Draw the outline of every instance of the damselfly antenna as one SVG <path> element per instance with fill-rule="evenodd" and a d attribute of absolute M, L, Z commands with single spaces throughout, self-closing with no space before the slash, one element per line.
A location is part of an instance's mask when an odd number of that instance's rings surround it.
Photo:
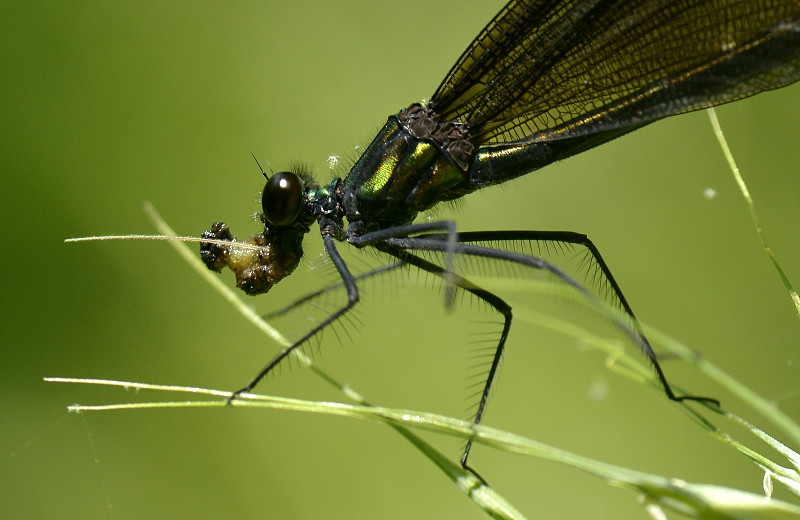
<path fill-rule="evenodd" d="M 265 177 L 268 181 L 269 177 L 261 166 L 255 155 L 251 153 L 254 159 L 257 164 L 259 169 L 264 177 Z M 275 174 L 271 167 L 271 165 L 268 160 L 265 157 L 265 161 L 267 164 L 271 174 Z"/>

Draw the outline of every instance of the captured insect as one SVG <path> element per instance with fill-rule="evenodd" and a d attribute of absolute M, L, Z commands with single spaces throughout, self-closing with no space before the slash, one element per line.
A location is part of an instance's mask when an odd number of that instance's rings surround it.
<path fill-rule="evenodd" d="M 503 316 L 503 326 L 473 420 L 475 425 L 481 422 L 512 323 L 512 308 L 499 296 L 479 286 L 453 268 L 455 258 L 488 258 L 532 271 L 546 272 L 591 302 L 601 299 L 557 267 L 535 256 L 519 252 L 509 245 L 527 240 L 587 249 L 610 291 L 608 297 L 626 316 L 607 318 L 646 354 L 669 400 L 692 400 L 719 406 L 715 399 L 674 393 L 627 300 L 595 245 L 583 234 L 559 231 L 459 232 L 452 221 L 414 223 L 418 215 L 444 201 L 452 201 L 480 189 L 500 184 L 601 144 L 663 118 L 726 103 L 790 84 L 800 79 L 800 4 L 795 0 L 513 0 L 496 15 L 466 49 L 429 100 L 412 104 L 390 117 L 347 175 L 322 186 L 303 170 L 269 174 L 262 195 L 264 232 L 247 240 L 258 250 L 238 248 L 227 225 L 219 221 L 201 237 L 217 241 L 201 243 L 201 256 L 208 268 L 217 271 L 227 266 L 235 272 L 238 287 L 252 295 L 264 293 L 293 272 L 302 257 L 302 239 L 316 222 L 328 256 L 337 270 L 347 295 L 341 306 L 269 362 L 252 381 L 229 398 L 249 391 L 289 354 L 348 313 L 359 301 L 359 283 L 364 276 L 379 275 L 383 267 L 355 278 L 338 251 L 338 242 L 361 248 L 370 247 L 392 258 L 396 265 L 410 266 L 442 278 L 450 302 L 455 291 L 469 292 Z M 468 442 L 460 462 L 466 469 L 471 446 Z"/>

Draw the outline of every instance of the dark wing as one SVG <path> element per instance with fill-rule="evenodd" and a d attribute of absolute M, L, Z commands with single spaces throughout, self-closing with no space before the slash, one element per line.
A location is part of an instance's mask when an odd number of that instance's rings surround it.
<path fill-rule="evenodd" d="M 470 123 L 471 134 L 481 143 L 537 142 L 606 132 L 612 136 L 664 117 L 721 104 L 783 86 L 800 79 L 800 1 L 789 0 L 515 0 L 506 5 L 469 46 L 431 98 L 432 108 L 446 120 Z"/>

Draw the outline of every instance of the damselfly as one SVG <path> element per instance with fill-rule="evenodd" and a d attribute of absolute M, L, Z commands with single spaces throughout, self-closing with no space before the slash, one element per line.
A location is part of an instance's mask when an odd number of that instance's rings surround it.
<path fill-rule="evenodd" d="M 715 399 L 675 394 L 620 288 L 594 244 L 584 235 L 571 232 L 531 231 L 459 232 L 450 221 L 414 223 L 417 215 L 442 202 L 454 200 L 482 188 L 502 183 L 603 143 L 663 118 L 744 98 L 800 80 L 800 4 L 795 0 L 517 0 L 509 2 L 468 46 L 429 101 L 414 103 L 391 117 L 346 176 L 321 185 L 303 171 L 268 174 L 262 197 L 264 231 L 248 240 L 259 247 L 258 251 L 219 243 L 235 239 L 225 223 L 216 223 L 201 238 L 218 240 L 201 244 L 201 256 L 210 269 L 232 268 L 239 287 L 249 294 L 264 293 L 294 270 L 302 257 L 302 239 L 316 221 L 327 253 L 337 270 L 347 295 L 341 306 L 269 362 L 249 384 L 230 397 L 253 389 L 261 379 L 292 352 L 348 313 L 359 302 L 359 283 L 338 252 L 337 241 L 360 248 L 371 247 L 404 264 L 443 278 L 451 298 L 455 290 L 465 291 L 484 301 L 503 317 L 503 325 L 473 421 L 480 423 L 512 324 L 512 309 L 502 298 L 472 282 L 454 268 L 454 257 L 483 257 L 550 274 L 590 301 L 599 297 L 553 265 L 533 255 L 487 245 L 531 240 L 587 248 L 610 290 L 610 298 L 628 317 L 608 317 L 649 359 L 668 398 L 716 403 Z M 466 467 L 471 443 L 467 444 L 460 463 Z M 380 274 L 379 269 L 361 276 Z"/>

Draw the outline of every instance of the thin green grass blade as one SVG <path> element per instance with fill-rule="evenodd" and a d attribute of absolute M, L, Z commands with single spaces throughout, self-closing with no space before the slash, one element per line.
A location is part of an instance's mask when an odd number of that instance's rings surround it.
<path fill-rule="evenodd" d="M 535 326 L 556 332 L 573 340 L 588 349 L 598 350 L 607 356 L 609 368 L 643 384 L 649 384 L 657 393 L 662 390 L 653 372 L 642 356 L 628 350 L 618 341 L 600 336 L 574 322 L 569 322 L 533 309 L 523 303 L 514 302 L 515 318 Z M 782 431 L 795 444 L 800 446 L 800 425 L 776 406 L 773 402 L 761 396 L 691 348 L 644 322 L 640 322 L 646 336 L 662 350 L 687 363 L 755 409 Z M 500 286 L 523 286 L 525 291 L 581 305 L 589 305 L 579 294 L 562 284 L 545 281 L 521 282 L 517 280 L 499 280 Z M 602 302 L 592 302 L 592 305 L 605 307 L 599 311 L 611 317 L 625 318 L 618 310 Z M 684 408 L 710 431 L 717 429 L 699 415 L 686 403 L 676 403 Z M 682 388 L 675 386 L 678 391 L 685 392 Z"/>
<path fill-rule="evenodd" d="M 407 428 L 418 428 L 468 439 L 501 450 L 564 464 L 602 479 L 611 485 L 630 489 L 642 494 L 648 503 L 675 511 L 693 518 L 716 519 L 724 518 L 750 520 L 800 518 L 800 507 L 790 503 L 739 490 L 714 485 L 694 483 L 647 473 L 602 462 L 511 433 L 483 425 L 475 427 L 468 421 L 426 412 L 339 403 L 321 402 L 251 394 L 244 394 L 241 406 L 297 411 L 382 421 L 396 428 L 401 428 L 413 437 L 418 438 Z M 428 457 L 453 478 L 462 489 L 494 518 L 521 518 L 516 510 L 503 508 L 508 502 L 498 500 L 497 495 L 490 489 L 433 450 Z M 215 400 L 147 403 L 132 403 L 98 406 L 71 406 L 71 410 L 76 412 L 126 409 L 225 406 L 224 402 Z M 171 386 L 147 385 L 130 382 L 49 378 L 54 382 L 104 384 L 141 389 L 176 391 L 215 396 L 227 394 L 216 390 Z"/>
<path fill-rule="evenodd" d="M 766 238 L 757 213 L 753 199 L 737 165 L 725 138 L 713 107 L 707 110 L 715 134 L 728 164 L 739 188 L 748 206 L 755 228 L 763 249 L 775 269 L 785 288 L 792 302 L 799 317 L 800 317 L 800 297 L 780 265 L 771 248 L 767 243 Z"/>
<path fill-rule="evenodd" d="M 515 302 L 515 316 L 521 321 L 556 332 L 572 339 L 586 349 L 596 350 L 606 355 L 608 368 L 638 382 L 649 386 L 660 395 L 663 391 L 658 381 L 641 356 L 625 350 L 622 344 L 615 340 L 598 335 L 575 324 L 529 308 Z M 800 434 L 799 426 L 770 402 L 757 394 L 684 345 L 659 331 L 650 327 L 645 327 L 646 335 L 662 346 L 667 346 L 667 350 L 740 397 L 754 408 L 762 413 L 795 441 Z M 795 470 L 782 465 L 737 441 L 697 411 L 698 404 L 682 403 L 676 403 L 691 418 L 717 440 L 730 446 L 768 472 L 791 492 L 797 495 L 800 488 L 800 474 Z M 800 455 L 762 430 L 732 413 L 706 405 L 705 408 L 743 427 L 787 459 L 792 466 L 800 467 Z M 576 298 L 577 304 L 582 300 L 564 285 L 546 282 L 528 286 L 526 289 L 561 299 Z M 606 311 L 612 314 L 618 311 L 608 307 Z"/>

